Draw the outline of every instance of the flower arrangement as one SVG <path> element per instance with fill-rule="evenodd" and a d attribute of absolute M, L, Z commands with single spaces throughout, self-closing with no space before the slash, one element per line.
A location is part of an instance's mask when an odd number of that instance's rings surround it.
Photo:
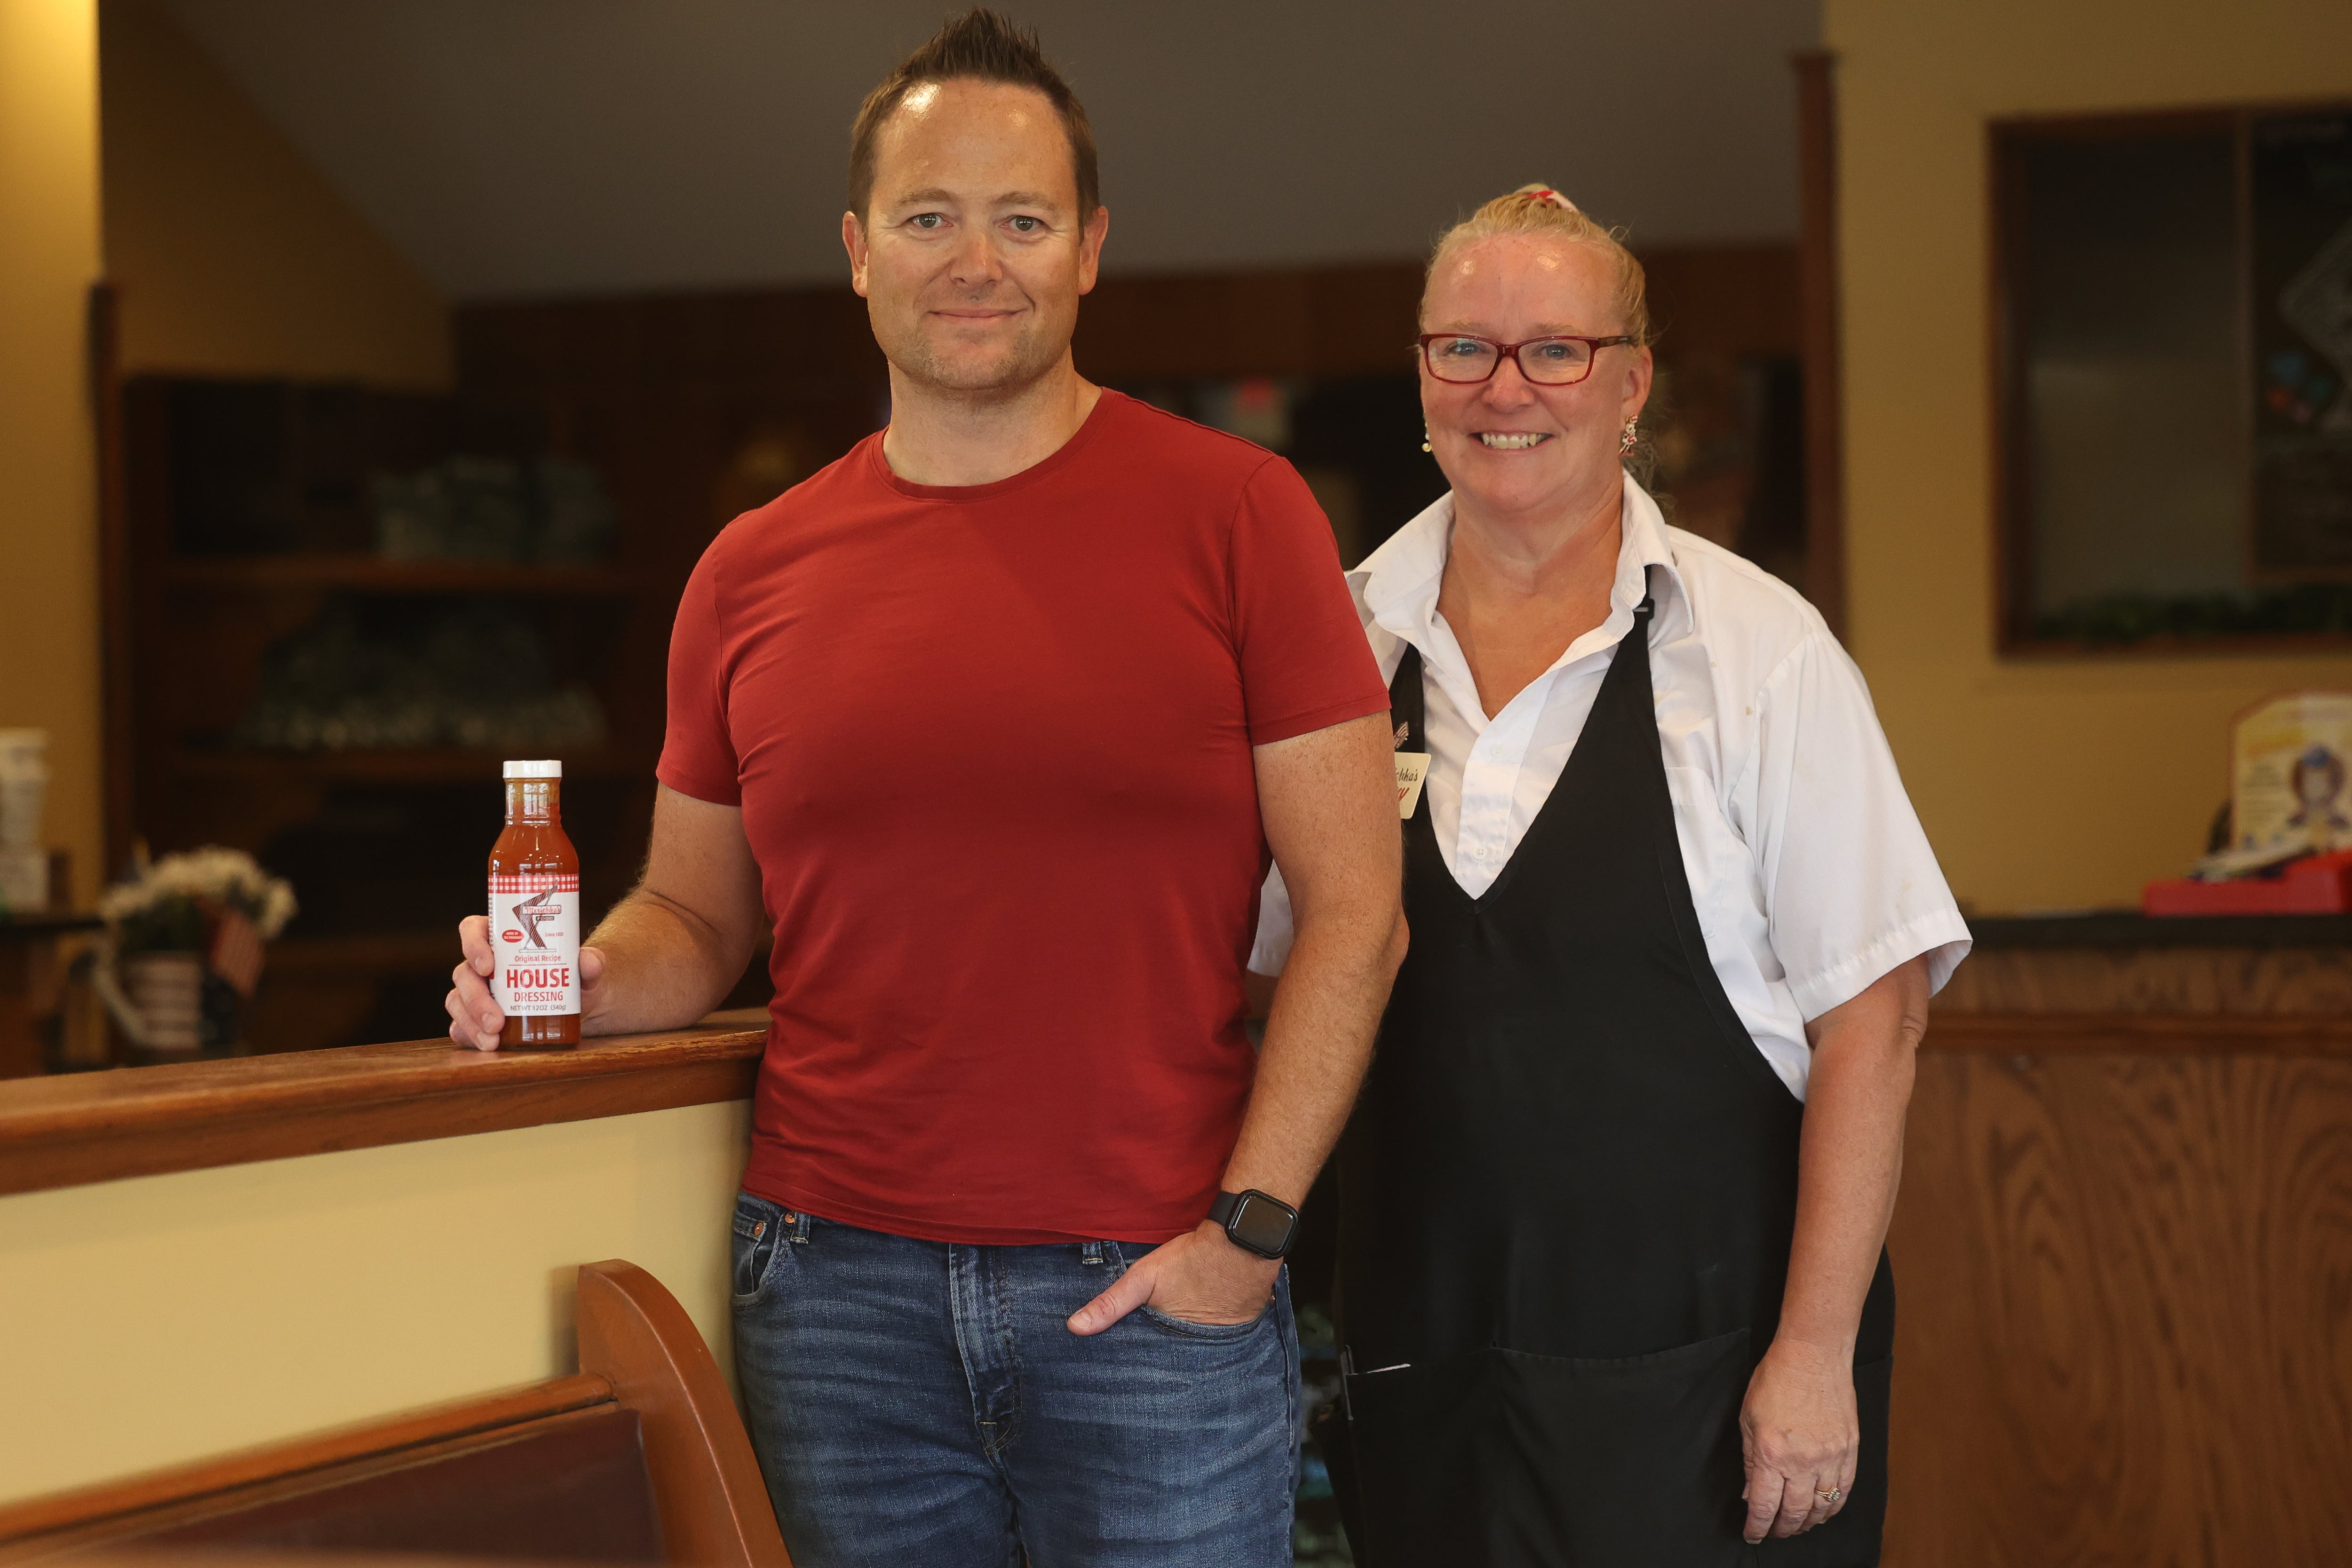
<path fill-rule="evenodd" d="M 230 911 L 250 922 L 260 941 L 272 940 L 298 910 L 290 884 L 264 872 L 249 855 L 216 845 L 171 855 L 146 866 L 134 879 L 110 889 L 100 898 L 98 911 L 109 926 L 116 952 L 127 956 L 145 952 L 205 952 L 211 946 L 221 914 Z"/>
<path fill-rule="evenodd" d="M 264 961 L 263 947 L 289 920 L 298 907 L 291 888 L 240 852 L 210 846 L 147 864 L 142 852 L 134 877 L 102 894 L 98 909 L 108 929 L 92 967 L 91 981 L 133 1047 L 159 1057 L 237 1049 L 245 1012 L 257 989 Z"/>

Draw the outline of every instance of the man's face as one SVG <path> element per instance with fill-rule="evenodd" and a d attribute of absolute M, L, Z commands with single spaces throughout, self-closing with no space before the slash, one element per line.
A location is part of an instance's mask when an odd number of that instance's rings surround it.
<path fill-rule="evenodd" d="M 1009 84 L 958 79 L 921 85 L 910 91 L 877 136 L 875 176 L 867 214 L 845 214 L 843 230 L 857 293 L 867 300 L 874 335 L 895 368 L 919 382 L 951 392 L 1014 392 L 1034 382 L 1063 359 L 1074 330 L 1078 298 L 1094 287 L 1108 214 L 1078 214 L 1072 147 L 1051 102 L 1040 92 Z"/>

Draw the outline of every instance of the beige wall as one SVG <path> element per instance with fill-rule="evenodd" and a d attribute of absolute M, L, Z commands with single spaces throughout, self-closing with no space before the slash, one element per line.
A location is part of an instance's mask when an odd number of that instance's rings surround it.
<path fill-rule="evenodd" d="M 0 1502 L 574 1370 L 570 1307 L 573 1267 L 619 1257 L 645 1266 L 678 1297 L 726 1367 L 729 1364 L 728 1220 L 748 1141 L 748 1105 L 734 1103 L 0 1197 Z"/>
<path fill-rule="evenodd" d="M 2201 848 L 2208 820 L 2227 792 L 2227 727 L 2233 712 L 2273 690 L 2316 685 L 2352 686 L 2352 656 L 2003 662 L 1994 658 L 1988 326 L 1986 121 L 2000 116 L 2352 95 L 2352 6 L 2326 0 L 1824 0 L 1824 37 L 1838 55 L 1851 633 L 1912 790 L 1956 891 L 1985 912 L 2134 903 L 2143 879 L 2177 873 Z"/>
<path fill-rule="evenodd" d="M 359 380 L 385 386 L 442 390 L 452 379 L 452 341 L 447 301 L 353 210 L 150 0 L 105 0 L 103 14 L 104 217 L 108 271 L 120 287 L 125 370 Z"/>
<path fill-rule="evenodd" d="M 74 850 L 79 894 L 94 894 L 102 853 L 97 561 L 93 432 L 88 411 L 84 325 L 88 288 L 100 273 L 97 20 L 93 0 L 0 0 L 0 727 L 31 726 L 49 730 L 52 774 L 47 837 Z"/>

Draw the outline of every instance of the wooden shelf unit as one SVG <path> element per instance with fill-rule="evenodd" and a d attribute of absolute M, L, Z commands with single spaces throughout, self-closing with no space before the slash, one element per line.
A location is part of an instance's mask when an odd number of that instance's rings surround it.
<path fill-rule="evenodd" d="M 119 868 L 137 840 L 157 855 L 214 843 L 245 850 L 292 882 L 305 910 L 272 949 L 246 1032 L 250 1050 L 270 1052 L 433 1032 L 459 920 L 481 904 L 481 861 L 499 831 L 499 763 L 508 755 L 562 755 L 567 768 L 567 823 L 581 852 L 589 918 L 625 891 L 642 856 L 663 719 L 663 649 L 692 555 L 673 548 L 618 484 L 614 554 L 596 565 L 377 557 L 366 505 L 371 475 L 415 473 L 457 453 L 511 459 L 569 456 L 607 475 L 631 460 L 592 430 L 551 416 L 544 398 L 386 393 L 353 386 L 147 377 L 119 384 L 104 373 L 109 497 L 106 603 L 110 650 L 110 862 Z M 466 616 L 530 628 L 556 686 L 586 685 L 603 708 L 609 738 L 598 747 L 278 751 L 235 747 L 227 738 L 259 693 L 271 648 L 327 613 L 347 616 L 366 633 L 423 638 L 434 624 Z"/>
<path fill-rule="evenodd" d="M 208 750 L 182 747 L 168 754 L 163 766 L 174 778 L 249 782 L 363 783 L 414 785 L 496 781 L 508 751 L 454 748 L 357 748 L 305 752 L 225 749 Z M 566 780 L 613 779 L 652 770 L 654 756 L 605 750 L 563 757 Z"/>
<path fill-rule="evenodd" d="M 384 594 L 630 597 L 642 586 L 626 570 L 606 566 L 543 565 L 474 559 L 398 559 L 340 553 L 292 553 L 238 559 L 172 559 L 163 568 L 163 581 L 174 588 L 231 593 L 344 591 Z"/>

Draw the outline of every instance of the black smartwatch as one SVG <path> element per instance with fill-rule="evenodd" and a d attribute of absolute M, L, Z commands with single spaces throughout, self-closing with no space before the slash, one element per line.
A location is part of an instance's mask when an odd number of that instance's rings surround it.
<path fill-rule="evenodd" d="M 1220 1192 L 1209 1212 L 1209 1220 L 1221 1226 L 1233 1244 L 1264 1259 L 1277 1260 L 1285 1257 L 1296 1236 L 1299 1216 L 1296 1208 L 1260 1190 L 1250 1189 L 1239 1194 Z"/>

